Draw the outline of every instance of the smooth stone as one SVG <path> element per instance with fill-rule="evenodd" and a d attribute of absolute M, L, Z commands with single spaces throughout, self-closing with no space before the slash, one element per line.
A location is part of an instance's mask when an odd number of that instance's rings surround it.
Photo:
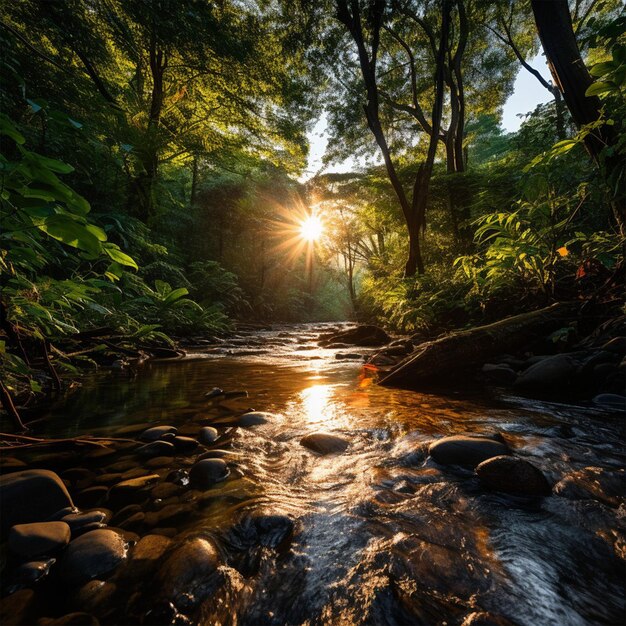
<path fill-rule="evenodd" d="M 144 445 L 137 449 L 137 454 L 144 457 L 173 456 L 175 453 L 175 446 L 170 442 L 157 440 Z"/>
<path fill-rule="evenodd" d="M 16 524 L 35 522 L 51 518 L 58 511 L 67 507 L 73 507 L 74 504 L 61 478 L 54 472 L 47 470 L 36 469 L 18 471 L 2 475 L 0 479 L 0 509 L 3 513 L 0 517 L 0 523 L 3 533 Z"/>
<path fill-rule="evenodd" d="M 73 612 L 57 618 L 41 618 L 38 622 L 38 626 L 100 626 L 99 620 L 94 616 L 90 614 L 82 612 Z"/>
<path fill-rule="evenodd" d="M 362 355 L 358 353 L 337 353 L 335 356 L 336 359 L 341 360 L 358 360 L 363 358 L 363 355 Z"/>
<path fill-rule="evenodd" d="M 485 437 L 474 437 L 458 435 L 442 438 L 432 443 L 428 450 L 431 457 L 438 463 L 445 465 L 457 465 L 474 467 L 480 463 L 490 458 L 510 454 L 510 450 L 503 442 Z"/>
<path fill-rule="evenodd" d="M 69 525 L 62 521 L 53 521 L 15 525 L 10 530 L 8 540 L 8 547 L 15 554 L 28 559 L 46 554 L 51 555 L 66 546 L 70 540 L 71 534 Z"/>
<path fill-rule="evenodd" d="M 618 394 L 604 393 L 606 394 L 600 394 L 594 397 L 592 401 L 596 406 L 603 408 L 620 412 L 626 412 L 626 397 Z"/>
<path fill-rule="evenodd" d="M 148 465 L 153 459 L 149 459 L 144 463 L 144 467 L 135 467 L 123 473 L 120 478 L 119 482 L 141 477 L 146 475 L 150 473 L 147 469 Z M 164 458 L 162 457 L 156 457 L 159 458 Z"/>
<path fill-rule="evenodd" d="M 247 519 L 253 524 L 256 531 L 257 538 L 256 540 L 259 545 L 276 549 L 290 540 L 293 535 L 295 527 L 294 521 L 288 515 L 277 513 L 273 513 L 263 510 L 252 513 Z"/>
<path fill-rule="evenodd" d="M 112 464 L 107 467 L 108 472 L 117 473 L 123 473 L 128 471 L 136 467 L 136 462 L 132 459 L 127 459 L 125 460 L 121 460 Z"/>
<path fill-rule="evenodd" d="M 140 434 L 138 438 L 143 441 L 155 441 L 160 439 L 164 434 L 171 433 L 176 433 L 177 429 L 173 426 L 167 425 L 163 425 L 161 426 L 156 426 L 149 428 L 145 430 Z"/>
<path fill-rule="evenodd" d="M 164 467 L 173 463 L 174 457 L 170 456 L 159 456 L 147 460 L 144 464 L 146 468 L 154 469 Z"/>
<path fill-rule="evenodd" d="M 301 445 L 317 453 L 322 455 L 343 453 L 349 446 L 349 442 L 341 437 L 328 433 L 319 432 L 304 436 L 300 441 L 300 445 Z"/>
<path fill-rule="evenodd" d="M 27 468 L 27 464 L 24 462 L 14 457 L 10 457 L 2 456 L 0 459 L 0 472 L 4 473 L 8 473 L 22 470 Z"/>
<path fill-rule="evenodd" d="M 152 573 L 156 567 L 157 562 L 160 560 L 172 543 L 171 539 L 161 535 L 150 534 L 143 537 L 136 545 L 133 549 L 126 566 L 123 571 L 123 578 L 137 579 Z"/>
<path fill-rule="evenodd" d="M 69 525 L 72 534 L 84 527 L 95 523 L 106 524 L 111 517 L 111 512 L 106 510 L 95 510 L 82 513 L 75 513 L 64 516 L 61 520 Z"/>
<path fill-rule="evenodd" d="M 554 493 L 561 497 L 577 500 L 596 500 L 610 507 L 617 508 L 626 503 L 626 473 L 625 469 L 609 470 L 598 467 L 585 467 L 585 468 L 571 472 L 555 485 Z"/>
<path fill-rule="evenodd" d="M 96 477 L 94 482 L 99 485 L 110 486 L 117 483 L 121 481 L 123 474 L 121 473 L 106 473 L 108 474 L 103 474 Z"/>
<path fill-rule="evenodd" d="M 529 367 L 520 374 L 514 384 L 515 389 L 526 393 L 537 394 L 553 394 L 570 388 L 575 379 L 578 367 L 577 362 L 570 356 L 565 353 L 544 358 Z"/>
<path fill-rule="evenodd" d="M 77 504 L 82 507 L 89 508 L 99 506 L 105 499 L 109 490 L 106 486 L 93 486 L 95 487 L 90 487 L 79 492 L 74 496 Z"/>
<path fill-rule="evenodd" d="M 341 342 L 341 343 L 365 347 L 380 346 L 390 342 L 391 338 L 384 330 L 376 326 L 370 325 L 360 325 L 355 328 L 352 328 L 345 331 L 334 334 L 320 342 L 320 345 L 325 345 Z"/>
<path fill-rule="evenodd" d="M 117 584 L 96 579 L 93 579 L 83 585 L 78 590 L 74 596 L 74 602 L 77 607 L 89 612 L 99 613 L 100 607 L 110 605 L 111 598 L 115 593 L 117 589 Z"/>
<path fill-rule="evenodd" d="M 148 488 L 154 485 L 159 479 L 158 474 L 151 474 L 146 476 L 135 478 L 121 482 L 113 486 L 109 491 L 109 502 L 115 507 L 120 507 L 146 500 L 148 495 L 147 492 Z"/>
<path fill-rule="evenodd" d="M 218 575 L 218 569 L 220 562 L 218 553 L 214 545 L 206 538 L 196 537 L 185 541 L 172 552 L 162 565 L 157 575 L 159 586 L 158 597 L 171 601 L 180 609 L 192 606 L 199 602 L 214 591 L 221 581 Z"/>
<path fill-rule="evenodd" d="M 125 531 L 138 532 L 143 529 L 145 525 L 146 515 L 145 513 L 140 511 L 134 514 L 127 518 L 123 521 L 119 523 L 119 528 L 121 528 Z"/>
<path fill-rule="evenodd" d="M 216 449 L 212 449 L 214 450 L 209 450 L 200 455 L 197 460 L 200 460 L 212 458 L 219 458 L 236 457 L 240 455 L 238 453 L 230 450 Z"/>
<path fill-rule="evenodd" d="M 94 481 L 96 477 L 95 473 L 85 468 L 74 467 L 65 470 L 60 473 L 60 477 L 65 481 L 69 481 L 74 486 L 80 485 L 83 488 L 87 487 L 90 483 Z"/>
<path fill-rule="evenodd" d="M 56 561 L 55 557 L 54 558 L 41 561 L 32 561 L 21 564 L 17 569 L 15 575 L 17 581 L 23 584 L 32 584 L 44 578 L 49 572 L 52 566 Z"/>
<path fill-rule="evenodd" d="M 181 486 L 174 483 L 168 482 L 164 482 L 159 484 L 152 488 L 151 492 L 151 497 L 155 499 L 166 499 L 179 494 L 182 490 Z"/>
<path fill-rule="evenodd" d="M 146 514 L 146 525 L 153 527 L 173 526 L 176 527 L 188 518 L 192 511 L 191 506 L 177 503 L 175 504 L 169 504 L 157 511 Z"/>
<path fill-rule="evenodd" d="M 508 386 L 513 384 L 517 378 L 516 372 L 509 366 L 505 364 L 494 364 L 486 363 L 481 370 L 487 380 L 495 384 Z"/>
<path fill-rule="evenodd" d="M 138 513 L 142 512 L 141 506 L 137 504 L 131 504 L 120 509 L 111 519 L 110 522 L 114 527 L 118 525 L 125 520 Z"/>
<path fill-rule="evenodd" d="M 79 585 L 89 580 L 109 573 L 126 558 L 127 550 L 126 543 L 120 534 L 109 529 L 99 529 L 87 533 L 73 540 L 62 555 L 56 568 L 61 580 L 67 584 L 73 586 Z"/>
<path fill-rule="evenodd" d="M 253 411 L 245 413 L 239 417 L 238 421 L 238 425 L 241 426 L 246 427 L 263 424 L 268 423 L 266 422 L 271 421 L 276 417 L 269 412 Z"/>
<path fill-rule="evenodd" d="M 543 473 L 536 467 L 527 461 L 508 455 L 494 457 L 480 463 L 475 470 L 481 482 L 490 489 L 507 493 L 532 496 L 546 496 L 551 494 L 551 487 Z"/>
<path fill-rule="evenodd" d="M 219 435 L 218 430 L 212 427 L 206 426 L 201 428 L 198 437 L 201 443 L 205 445 L 210 445 L 218 439 Z"/>
<path fill-rule="evenodd" d="M 181 436 L 177 436 L 173 439 L 173 443 L 177 451 L 185 453 L 186 452 L 190 452 L 196 449 L 199 445 L 198 441 L 190 437 Z"/>
<path fill-rule="evenodd" d="M 198 489 L 208 489 L 216 483 L 222 481 L 228 476 L 229 472 L 227 464 L 222 459 L 204 459 L 195 463 L 191 468 L 189 474 L 190 485 Z"/>
<path fill-rule="evenodd" d="M 36 604 L 35 599 L 35 592 L 31 589 L 20 589 L 0 600 L 0 623 L 3 626 L 19 626 L 28 623 L 27 620 L 33 612 Z"/>

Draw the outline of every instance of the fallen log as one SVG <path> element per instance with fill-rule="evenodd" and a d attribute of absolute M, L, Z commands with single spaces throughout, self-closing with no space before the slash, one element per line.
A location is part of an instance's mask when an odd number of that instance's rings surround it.
<path fill-rule="evenodd" d="M 416 389 L 437 383 L 441 386 L 453 375 L 481 366 L 491 359 L 504 353 L 515 352 L 536 339 L 538 334 L 551 332 L 566 325 L 575 318 L 581 305 L 574 303 L 556 303 L 546 308 L 510 317 L 491 324 L 453 333 L 445 337 L 419 345 L 416 350 L 391 369 L 379 382 L 380 385 Z"/>

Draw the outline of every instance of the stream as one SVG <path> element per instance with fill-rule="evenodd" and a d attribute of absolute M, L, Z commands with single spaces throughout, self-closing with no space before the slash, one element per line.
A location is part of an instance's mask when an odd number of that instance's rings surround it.
<path fill-rule="evenodd" d="M 622 623 L 624 611 L 625 504 L 623 495 L 602 494 L 595 482 L 586 490 L 597 497 L 518 497 L 489 491 L 482 487 L 472 470 L 438 465 L 428 455 L 428 444 L 440 436 L 469 433 L 502 434 L 514 453 L 540 468 L 553 486 L 570 473 L 592 466 L 616 475 L 625 467 L 624 421 L 591 408 L 491 394 L 479 389 L 454 390 L 447 396 L 378 387 L 362 374 L 363 361 L 336 359 L 337 352 L 371 353 L 373 349 L 330 350 L 317 347 L 318 334 L 338 325 L 286 325 L 269 331 L 241 332 L 225 344 L 200 346 L 182 360 L 150 363 L 133 373 L 123 370 L 88 376 L 81 388 L 53 407 L 38 426 L 37 434 L 72 436 L 84 433 L 122 437 L 149 425 L 168 424 L 191 436 L 199 424 L 216 425 L 231 475 L 203 495 L 184 489 L 172 499 L 186 513 L 165 524 L 174 543 L 191 536 L 207 537 L 216 544 L 228 583 L 203 599 L 201 608 L 172 617 L 173 623 L 258 625 L 463 624 L 577 625 Z M 98 617 L 103 624 L 151 623 L 148 611 L 162 600 L 146 579 L 118 588 Z M 274 414 L 266 424 L 233 428 L 231 414 L 203 396 L 213 388 L 248 391 L 248 397 L 223 402 L 236 416 L 249 408 Z M 350 445 L 342 454 L 319 456 L 299 444 L 303 436 L 320 431 L 337 434 Z M 110 456 L 93 454 L 72 462 L 103 476 L 110 465 L 132 457 L 127 449 Z M 74 607 L 55 586 L 41 590 L 43 612 L 60 615 Z M 195 456 L 182 455 L 156 471 L 161 477 L 175 469 L 187 470 Z M 253 533 L 247 520 L 261 511 L 268 516 L 269 530 Z M 46 457 L 61 476 L 69 463 L 65 452 L 57 459 Z M 32 467 L 46 467 L 44 454 L 27 459 Z M 151 532 L 146 525 L 133 529 L 140 537 Z M 160 502 L 147 504 L 158 511 Z"/>

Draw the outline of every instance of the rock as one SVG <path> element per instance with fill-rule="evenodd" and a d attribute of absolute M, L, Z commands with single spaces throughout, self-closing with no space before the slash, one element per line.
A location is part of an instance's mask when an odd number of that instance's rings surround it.
<path fill-rule="evenodd" d="M 192 508 L 188 505 L 182 505 L 179 503 L 174 504 L 169 504 L 155 512 L 151 512 L 146 515 L 146 522 L 148 526 L 155 527 L 166 527 L 170 526 L 175 527 L 179 525 L 187 519 L 192 512 Z"/>
<path fill-rule="evenodd" d="M 117 483 L 121 481 L 123 474 L 121 473 L 107 473 L 96 477 L 95 480 L 95 484 L 101 485 L 110 486 Z"/>
<path fill-rule="evenodd" d="M 289 541 L 293 535 L 295 527 L 294 521 L 289 516 L 278 513 L 273 513 L 263 510 L 256 511 L 248 518 L 254 526 L 257 534 L 257 544 L 275 549 Z"/>
<path fill-rule="evenodd" d="M 494 457 L 480 463 L 475 470 L 481 482 L 490 489 L 507 493 L 531 496 L 546 496 L 551 494 L 551 487 L 544 475 L 541 471 L 529 462 L 509 455 Z"/>
<path fill-rule="evenodd" d="M 618 394 L 600 394 L 594 397 L 592 401 L 594 405 L 601 407 L 601 408 L 618 412 L 626 412 L 626 397 Z"/>
<path fill-rule="evenodd" d="M 301 445 L 321 455 L 334 454 L 339 454 L 345 452 L 349 445 L 348 441 L 336 435 L 322 432 L 305 435 L 300 441 Z"/>
<path fill-rule="evenodd" d="M 0 623 L 3 626 L 18 626 L 29 622 L 28 618 L 31 616 L 35 607 L 35 592 L 31 589 L 21 589 L 4 598 L 0 599 Z"/>
<path fill-rule="evenodd" d="M 157 473 L 121 482 L 110 488 L 108 498 L 113 508 L 120 508 L 131 504 L 145 501 L 148 497 L 148 488 L 154 485 L 160 479 Z"/>
<path fill-rule="evenodd" d="M 363 355 L 362 355 L 358 353 L 337 353 L 335 356 L 336 359 L 341 360 L 359 360 L 363 358 Z"/>
<path fill-rule="evenodd" d="M 146 514 L 144 512 L 140 511 L 126 518 L 126 519 L 119 523 L 119 527 L 125 531 L 138 532 L 145 527 Z"/>
<path fill-rule="evenodd" d="M 175 446 L 170 442 L 157 440 L 142 446 L 137 449 L 137 454 L 144 457 L 173 456 L 175 453 Z"/>
<path fill-rule="evenodd" d="M 588 467 L 571 472 L 555 485 L 554 493 L 559 496 L 570 499 L 581 500 L 593 499 L 603 503 L 610 507 L 617 508 L 626 503 L 626 471 L 622 469 L 612 471 L 597 467 Z"/>
<path fill-rule="evenodd" d="M 119 482 L 132 479 L 141 477 L 151 473 L 146 469 L 151 463 L 155 459 L 149 459 L 145 461 L 142 467 L 135 467 L 123 473 L 120 478 Z M 174 458 L 172 457 L 155 457 L 158 458 Z"/>
<path fill-rule="evenodd" d="M 71 533 L 74 536 L 84 528 L 96 524 L 100 524 L 102 527 L 105 526 L 111 517 L 111 512 L 107 510 L 96 510 L 82 513 L 75 513 L 64 516 L 61 520 L 69 525 Z"/>
<path fill-rule="evenodd" d="M 52 566 L 56 561 L 55 557 L 41 561 L 32 561 L 20 564 L 15 573 L 16 580 L 21 584 L 30 585 L 44 578 L 49 572 Z"/>
<path fill-rule="evenodd" d="M 151 534 L 143 537 L 134 548 L 123 572 L 123 578 L 139 579 L 154 572 L 157 563 L 165 553 L 172 543 L 171 539 L 160 535 Z"/>
<path fill-rule="evenodd" d="M 513 384 L 517 378 L 516 372 L 509 366 L 505 364 L 492 364 L 488 363 L 483 366 L 481 370 L 485 376 L 485 379 L 495 384 L 508 386 Z"/>
<path fill-rule="evenodd" d="M 205 394 L 205 398 L 209 399 L 210 400 L 216 399 L 220 399 L 225 395 L 223 390 L 221 388 L 215 387 L 210 391 L 206 393 Z"/>
<path fill-rule="evenodd" d="M 61 557 L 56 570 L 64 584 L 73 586 L 84 583 L 93 578 L 100 577 L 109 573 L 126 558 L 127 547 L 126 543 L 120 534 L 109 529 L 99 529 L 87 533 L 71 541 L 69 545 Z"/>
<path fill-rule="evenodd" d="M 214 427 L 205 426 L 200 429 L 199 436 L 200 443 L 206 445 L 210 445 L 214 443 L 218 439 L 219 435 L 218 431 Z"/>
<path fill-rule="evenodd" d="M 93 486 L 78 492 L 75 496 L 76 503 L 81 507 L 88 508 L 99 506 L 105 499 L 109 490 L 106 486 Z"/>
<path fill-rule="evenodd" d="M 8 473 L 22 470 L 27 468 L 27 464 L 24 462 L 14 457 L 2 456 L 0 459 L 0 473 Z"/>
<path fill-rule="evenodd" d="M 142 441 L 147 441 L 149 442 L 159 440 L 164 434 L 171 433 L 175 433 L 178 431 L 174 426 L 166 425 L 152 427 L 145 430 L 140 434 L 138 438 Z"/>
<path fill-rule="evenodd" d="M 203 490 L 209 488 L 218 482 L 223 480 L 228 476 L 229 472 L 228 466 L 222 459 L 203 459 L 195 463 L 191 468 L 189 474 L 190 484 L 195 488 Z"/>
<path fill-rule="evenodd" d="M 333 335 L 321 341 L 319 345 L 326 345 L 336 343 L 342 343 L 346 344 L 366 347 L 375 346 L 380 346 L 390 342 L 391 338 L 384 330 L 378 327 L 370 325 L 361 325 Z"/>
<path fill-rule="evenodd" d="M 41 618 L 38 622 L 38 626 L 99 626 L 100 624 L 99 620 L 91 614 L 80 612 L 73 612 L 58 618 Z"/>
<path fill-rule="evenodd" d="M 183 610 L 189 609 L 213 592 L 222 580 L 217 571 L 220 564 L 218 553 L 215 547 L 209 540 L 199 537 L 195 537 L 184 542 L 172 552 L 160 568 L 157 577 L 159 588 L 158 597 L 172 601 L 178 609 Z"/>
<path fill-rule="evenodd" d="M 69 543 L 71 534 L 69 525 L 62 521 L 53 521 L 14 525 L 10 530 L 8 540 L 8 547 L 15 554 L 28 559 L 43 555 L 51 555 L 63 548 Z"/>
<path fill-rule="evenodd" d="M 162 500 L 178 495 L 182 490 L 182 486 L 169 482 L 164 482 L 155 486 L 151 491 L 151 497 L 154 499 L 158 499 Z"/>
<path fill-rule="evenodd" d="M 85 584 L 78 590 L 74 596 L 74 602 L 77 607 L 89 612 L 100 613 L 100 607 L 109 605 L 112 597 L 115 593 L 118 587 L 113 583 L 94 579 Z"/>
<path fill-rule="evenodd" d="M 575 381 L 578 365 L 572 357 L 566 354 L 561 354 L 544 358 L 531 366 L 521 373 L 514 384 L 515 389 L 525 393 L 542 395 L 547 394 L 554 394 L 569 389 Z"/>
<path fill-rule="evenodd" d="M 71 485 L 81 489 L 88 488 L 97 476 L 91 471 L 85 468 L 74 467 L 65 470 L 60 473 L 60 477 L 65 481 L 69 481 Z"/>
<path fill-rule="evenodd" d="M 275 417 L 272 413 L 257 411 L 252 411 L 244 414 L 239 417 L 238 422 L 239 426 L 247 427 L 266 423 L 275 419 Z"/>
<path fill-rule="evenodd" d="M 11 527 L 17 524 L 41 521 L 53 517 L 56 512 L 64 508 L 75 506 L 63 482 L 57 474 L 47 470 L 36 469 L 18 471 L 2 475 L 0 479 L 0 508 L 2 512 L 0 524 L 3 534 Z"/>
<path fill-rule="evenodd" d="M 605 343 L 601 348 L 602 350 L 614 353 L 622 356 L 626 354 L 626 337 L 614 337 Z"/>
<path fill-rule="evenodd" d="M 231 450 L 213 449 L 214 450 L 209 450 L 198 457 L 198 460 L 201 460 L 211 458 L 221 458 L 236 457 L 240 455 L 238 453 Z"/>
<path fill-rule="evenodd" d="M 445 465 L 459 465 L 473 467 L 486 460 L 493 457 L 511 454 L 505 443 L 486 437 L 476 437 L 459 435 L 455 436 L 445 437 L 434 442 L 429 447 L 429 453 L 436 462 Z"/>
<path fill-rule="evenodd" d="M 153 469 L 158 468 L 165 467 L 172 464 L 174 457 L 168 456 L 159 456 L 147 460 L 143 465 L 147 468 Z"/>
<path fill-rule="evenodd" d="M 124 521 L 136 514 L 142 512 L 141 506 L 137 504 L 131 504 L 121 509 L 111 518 L 110 523 L 114 526 L 118 526 Z"/>
<path fill-rule="evenodd" d="M 194 450 L 198 447 L 199 443 L 194 439 L 190 437 L 176 436 L 172 442 L 178 452 L 186 453 L 190 452 Z"/>

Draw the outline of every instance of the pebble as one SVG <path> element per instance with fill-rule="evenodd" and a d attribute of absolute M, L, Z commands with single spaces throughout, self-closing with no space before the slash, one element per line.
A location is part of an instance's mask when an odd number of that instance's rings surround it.
<path fill-rule="evenodd" d="M 140 434 L 138 438 L 143 441 L 147 441 L 149 442 L 159 440 L 164 434 L 171 433 L 176 433 L 177 429 L 173 426 L 169 425 L 161 425 L 152 427 L 145 430 Z"/>
<path fill-rule="evenodd" d="M 445 465 L 457 465 L 474 467 L 480 463 L 490 458 L 503 455 L 508 455 L 510 451 L 506 444 L 491 438 L 456 435 L 442 438 L 432 443 L 429 447 L 429 453 L 436 462 Z"/>
<path fill-rule="evenodd" d="M 202 459 L 194 464 L 191 468 L 189 474 L 190 484 L 197 489 L 208 489 L 216 483 L 223 480 L 228 476 L 229 472 L 227 464 L 222 459 Z"/>
<path fill-rule="evenodd" d="M 479 464 L 475 470 L 481 482 L 490 489 L 515 494 L 531 496 L 546 496 L 551 494 L 551 486 L 542 472 L 532 464 L 527 461 L 508 455 L 492 457 Z"/>
<path fill-rule="evenodd" d="M 301 445 L 317 453 L 322 455 L 343 453 L 349 446 L 349 442 L 343 438 L 329 433 L 318 432 L 307 435 L 300 440 Z"/>
<path fill-rule="evenodd" d="M 212 427 L 206 426 L 200 429 L 199 436 L 200 443 L 206 445 L 210 445 L 218 439 L 219 435 L 218 430 Z"/>
<path fill-rule="evenodd" d="M 144 457 L 173 456 L 175 453 L 175 446 L 170 442 L 157 440 L 144 445 L 137 449 L 137 454 Z"/>
<path fill-rule="evenodd" d="M 244 414 L 240 416 L 238 420 L 238 424 L 243 427 L 248 427 L 256 425 L 264 424 L 276 418 L 272 413 L 257 411 L 251 411 Z"/>
<path fill-rule="evenodd" d="M 109 491 L 106 486 L 93 486 L 95 487 L 90 487 L 79 492 L 75 495 L 76 502 L 79 506 L 87 508 L 95 507 L 103 503 Z"/>
<path fill-rule="evenodd" d="M 109 492 L 109 501 L 114 508 L 120 508 L 131 504 L 145 501 L 148 497 L 148 488 L 154 485 L 159 479 L 158 474 L 151 474 L 149 475 L 124 481 L 112 486 Z"/>
<path fill-rule="evenodd" d="M 28 619 L 32 614 L 36 604 L 35 599 L 35 592 L 31 589 L 20 589 L 0 600 L 0 623 L 3 626 L 17 626 L 28 623 Z"/>
<path fill-rule="evenodd" d="M 44 555 L 51 555 L 65 547 L 70 541 L 71 534 L 69 525 L 61 520 L 51 522 L 41 522 L 16 525 L 11 528 L 8 539 L 8 547 L 15 554 L 28 559 Z"/>

